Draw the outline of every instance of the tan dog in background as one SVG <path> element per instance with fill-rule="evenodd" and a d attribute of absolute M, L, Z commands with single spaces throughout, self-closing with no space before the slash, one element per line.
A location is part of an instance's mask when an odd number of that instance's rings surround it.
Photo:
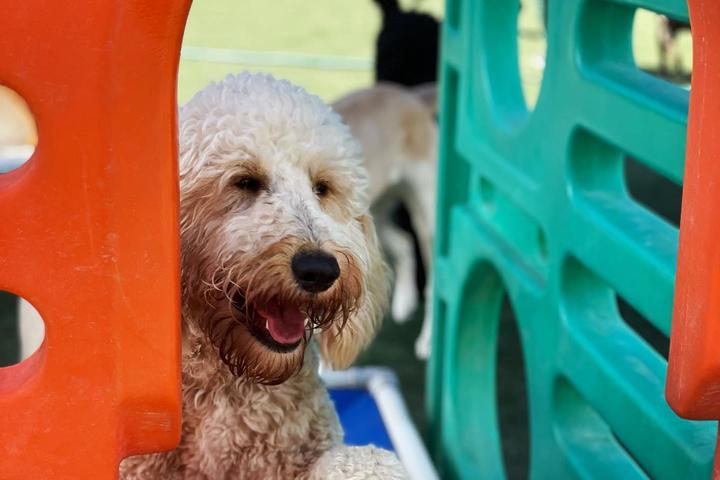
<path fill-rule="evenodd" d="M 426 304 L 423 327 L 415 347 L 417 357 L 424 358 L 429 356 L 432 314 L 432 245 L 435 229 L 435 220 L 438 132 L 436 120 L 437 96 L 435 83 L 411 88 L 389 83 L 380 83 L 374 86 L 353 92 L 334 102 L 332 106 L 340 114 L 362 146 L 365 163 L 370 178 L 369 191 L 372 208 L 381 242 L 392 259 L 395 273 L 392 303 L 392 315 L 396 321 L 403 322 L 411 318 L 419 303 L 415 277 L 417 268 L 412 237 L 392 221 L 392 213 L 399 203 L 403 203 L 409 211 L 412 225 L 419 241 L 423 263 L 427 273 Z"/>

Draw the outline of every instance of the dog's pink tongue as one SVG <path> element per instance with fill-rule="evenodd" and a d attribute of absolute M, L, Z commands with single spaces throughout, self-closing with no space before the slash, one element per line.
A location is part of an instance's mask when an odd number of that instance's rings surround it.
<path fill-rule="evenodd" d="M 275 341 L 284 344 L 292 344 L 297 342 L 303 337 L 305 330 L 305 317 L 296 306 L 288 305 L 271 305 L 265 308 L 259 309 L 259 313 L 267 320 L 267 327 L 270 334 Z"/>

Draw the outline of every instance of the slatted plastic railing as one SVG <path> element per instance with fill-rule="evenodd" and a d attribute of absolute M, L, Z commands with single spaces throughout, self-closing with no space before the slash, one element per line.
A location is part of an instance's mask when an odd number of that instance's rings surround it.
<path fill-rule="evenodd" d="M 31 0 L 0 0 L 0 82 L 18 92 L 28 103 L 37 123 L 39 142 L 34 155 L 24 166 L 0 176 L 0 288 L 24 297 L 38 309 L 46 325 L 46 339 L 36 354 L 21 364 L 0 370 L 0 479 L 114 479 L 122 456 L 174 447 L 180 432 L 178 195 L 176 129 L 176 79 L 180 42 L 190 0 L 74 0 L 70 2 Z"/>
<path fill-rule="evenodd" d="M 686 155 L 684 194 L 670 356 L 667 385 L 667 399 L 676 411 L 684 417 L 696 419 L 720 419 L 720 161 L 720 138 L 717 133 L 720 122 L 720 3 L 700 0 L 689 0 L 691 22 L 693 27 L 694 63 Z M 720 478 L 720 460 L 716 454 L 714 478 Z"/>
<path fill-rule="evenodd" d="M 547 63 L 536 108 L 529 113 L 521 92 L 516 44 L 518 2 L 503 0 L 450 0 L 447 5 L 442 54 L 442 138 L 436 254 L 435 327 L 429 377 L 429 409 L 432 449 L 445 478 L 503 478 L 508 470 L 503 461 L 503 438 L 500 433 L 496 386 L 498 326 L 503 295 L 507 295 L 516 318 L 524 358 L 529 404 L 529 478 L 687 479 L 709 478 L 714 450 L 715 423 L 683 420 L 669 408 L 664 396 L 667 362 L 622 315 L 634 310 L 664 336 L 670 334 L 678 229 L 630 196 L 623 171 L 627 156 L 673 182 L 682 183 L 689 92 L 640 70 L 632 58 L 633 19 L 637 6 L 687 20 L 686 4 L 680 0 L 549 0 Z M 695 73 L 713 57 L 696 53 Z M 698 0 L 693 5 L 718 13 L 712 2 Z M 720 32 L 718 19 L 710 14 L 707 25 Z M 697 343 L 710 351 L 715 335 Z M 706 293 L 716 285 L 702 285 Z M 717 259 L 705 257 L 708 266 Z"/>

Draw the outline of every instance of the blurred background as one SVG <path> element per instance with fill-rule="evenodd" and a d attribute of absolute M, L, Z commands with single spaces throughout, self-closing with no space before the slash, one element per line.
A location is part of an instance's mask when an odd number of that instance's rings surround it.
<path fill-rule="evenodd" d="M 211 80 L 219 80 L 229 73 L 244 70 L 269 72 L 278 77 L 288 79 L 330 102 L 350 91 L 373 84 L 374 41 L 381 24 L 380 11 L 372 0 L 313 0 L 300 2 L 295 0 L 199 0 L 193 2 L 184 37 L 178 84 L 178 100 L 181 105 Z M 403 6 L 431 13 L 442 19 L 444 0 L 411 0 L 401 2 Z"/>

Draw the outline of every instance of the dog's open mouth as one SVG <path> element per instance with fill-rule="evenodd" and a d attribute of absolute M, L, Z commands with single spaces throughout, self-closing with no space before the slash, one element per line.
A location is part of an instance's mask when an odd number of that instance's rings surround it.
<path fill-rule="evenodd" d="M 246 319 L 245 324 L 252 335 L 261 343 L 272 350 L 281 353 L 293 352 L 302 342 L 306 332 L 306 316 L 297 305 L 278 300 L 274 300 L 262 305 L 247 305 L 242 294 L 238 293 L 233 299 L 234 306 L 238 313 Z"/>

